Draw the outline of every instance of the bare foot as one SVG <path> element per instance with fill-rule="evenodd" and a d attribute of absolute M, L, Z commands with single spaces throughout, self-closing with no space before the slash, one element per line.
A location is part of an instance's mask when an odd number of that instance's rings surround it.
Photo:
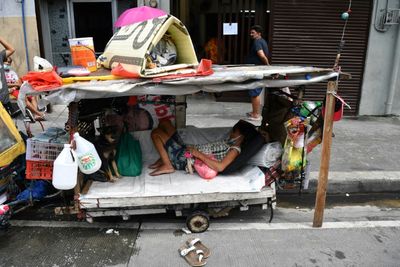
<path fill-rule="evenodd" d="M 174 173 L 175 171 L 175 169 L 171 167 L 167 166 L 164 166 L 164 165 L 160 167 L 149 174 L 151 176 L 158 176 L 158 175 Z"/>
<path fill-rule="evenodd" d="M 149 166 L 148 168 L 151 169 L 157 169 L 162 166 L 162 162 L 161 159 L 158 159 L 157 161 L 150 165 Z"/>

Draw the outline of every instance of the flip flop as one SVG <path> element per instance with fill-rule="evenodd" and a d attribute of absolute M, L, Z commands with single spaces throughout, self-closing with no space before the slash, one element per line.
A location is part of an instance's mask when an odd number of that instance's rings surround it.
<path fill-rule="evenodd" d="M 148 174 L 151 176 L 156 176 L 166 174 L 170 174 L 175 172 L 175 169 L 171 169 L 173 170 L 156 170 Z"/>
<path fill-rule="evenodd" d="M 262 116 L 259 115 L 258 117 L 255 117 L 251 115 L 249 116 L 247 116 L 246 119 L 248 120 L 257 121 L 261 121 L 262 120 Z"/>
<path fill-rule="evenodd" d="M 261 126 L 262 122 L 261 118 L 260 120 L 255 120 L 247 118 L 244 118 L 242 119 L 252 124 L 257 127 Z"/>
<path fill-rule="evenodd" d="M 197 248 L 193 246 L 189 248 L 185 247 L 187 246 L 183 246 L 178 250 L 180 255 L 185 258 L 186 261 L 192 266 L 203 266 L 207 263 L 204 259 L 204 252 L 201 250 L 195 249 Z"/>
<path fill-rule="evenodd" d="M 189 238 L 186 242 L 187 247 L 189 247 L 196 246 L 194 247 L 198 250 L 202 250 L 204 254 L 204 258 L 208 258 L 211 254 L 211 253 L 210 249 L 203 244 L 199 238 Z"/>
<path fill-rule="evenodd" d="M 251 112 L 247 112 L 246 115 L 248 117 L 252 117 L 253 115 L 253 113 Z"/>

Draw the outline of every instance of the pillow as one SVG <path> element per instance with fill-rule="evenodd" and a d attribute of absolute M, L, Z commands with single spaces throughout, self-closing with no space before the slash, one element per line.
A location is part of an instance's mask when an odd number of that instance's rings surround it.
<path fill-rule="evenodd" d="M 270 167 L 281 157 L 283 151 L 282 146 L 280 142 L 273 142 L 271 143 L 265 144 L 259 151 L 248 160 L 248 164 L 256 166 L 265 167 L 269 168 Z"/>
<path fill-rule="evenodd" d="M 263 136 L 258 132 L 255 132 L 253 138 L 249 138 L 249 139 L 248 143 L 243 146 L 241 152 L 237 158 L 222 171 L 221 174 L 230 174 L 238 170 L 246 164 L 250 158 L 254 156 L 263 146 L 265 144 L 265 140 Z"/>

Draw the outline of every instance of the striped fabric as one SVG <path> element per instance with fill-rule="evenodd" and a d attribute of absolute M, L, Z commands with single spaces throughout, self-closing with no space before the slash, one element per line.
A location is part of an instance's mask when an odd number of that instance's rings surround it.
<path fill-rule="evenodd" d="M 214 155 L 217 161 L 222 161 L 222 160 L 227 154 L 231 146 L 229 144 L 227 140 L 222 140 L 224 141 L 219 141 L 211 143 L 203 144 L 199 145 L 195 145 L 195 148 L 205 154 L 210 154 Z"/>

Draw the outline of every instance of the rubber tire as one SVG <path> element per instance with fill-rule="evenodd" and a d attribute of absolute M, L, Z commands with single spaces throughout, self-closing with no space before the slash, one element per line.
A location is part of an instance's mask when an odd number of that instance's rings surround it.
<path fill-rule="evenodd" d="M 209 216 L 206 212 L 202 211 L 196 211 L 186 218 L 186 224 L 189 230 L 193 233 L 200 233 L 204 232 L 208 229 L 210 224 L 210 220 Z"/>

